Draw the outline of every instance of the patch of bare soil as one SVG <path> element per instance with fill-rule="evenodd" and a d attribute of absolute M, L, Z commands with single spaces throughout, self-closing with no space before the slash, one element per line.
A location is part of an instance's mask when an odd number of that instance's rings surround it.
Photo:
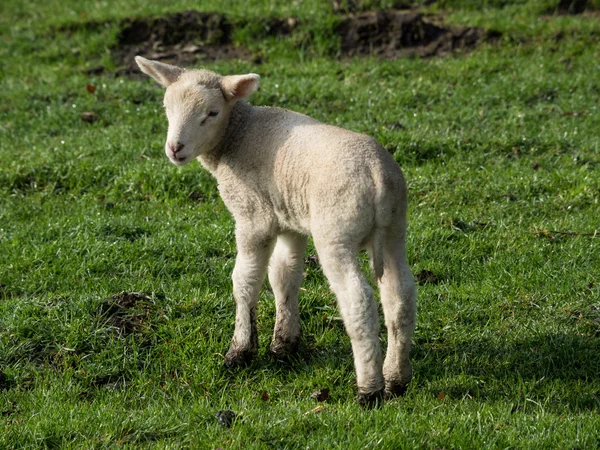
<path fill-rule="evenodd" d="M 344 56 L 367 55 L 374 55 L 389 59 L 410 56 L 426 57 L 441 56 L 474 48 L 481 41 L 496 39 L 500 36 L 500 32 L 492 32 L 477 28 L 448 28 L 443 26 L 439 18 L 424 15 L 414 11 L 396 10 L 366 12 L 347 17 L 337 28 L 337 32 L 341 38 L 341 52 Z"/>
<path fill-rule="evenodd" d="M 117 71 L 117 75 L 139 75 L 139 70 L 134 60 L 135 55 L 141 55 L 150 59 L 159 60 L 166 63 L 177 64 L 185 66 L 190 65 L 201 59 L 212 61 L 219 59 L 238 58 L 248 59 L 251 53 L 245 48 L 234 46 L 231 41 L 232 24 L 223 15 L 191 11 L 184 12 L 153 18 L 128 19 L 123 23 L 123 27 L 118 37 L 117 47 L 114 51 L 114 56 L 122 67 Z"/>
<path fill-rule="evenodd" d="M 150 320 L 150 311 L 154 303 L 152 298 L 143 293 L 137 292 L 124 292 L 115 295 L 101 304 L 98 310 L 99 317 L 108 324 L 116 329 L 120 334 L 129 335 L 140 331 Z"/>
<path fill-rule="evenodd" d="M 433 272 L 425 269 L 415 274 L 415 281 L 420 285 L 429 284 L 438 285 L 441 281 L 440 277 Z"/>
<path fill-rule="evenodd" d="M 559 0 L 556 6 L 548 9 L 547 13 L 551 14 L 568 15 L 573 15 L 580 14 L 584 13 L 587 5 L 587 0 Z"/>
<path fill-rule="evenodd" d="M 253 56 L 248 49 L 232 44 L 232 33 L 234 26 L 246 26 L 245 22 L 234 24 L 222 14 L 186 11 L 160 17 L 150 18 L 130 19 L 123 22 L 114 54 L 121 66 L 116 75 L 141 76 L 138 68 L 134 61 L 136 55 L 172 64 L 187 66 L 194 64 L 199 60 L 212 61 L 226 59 L 249 59 Z M 298 23 L 294 18 L 281 19 L 265 19 L 256 25 L 261 34 L 268 36 L 288 35 Z"/>

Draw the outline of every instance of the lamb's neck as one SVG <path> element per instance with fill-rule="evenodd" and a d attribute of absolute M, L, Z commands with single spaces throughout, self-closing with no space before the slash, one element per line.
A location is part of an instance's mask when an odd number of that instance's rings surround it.
<path fill-rule="evenodd" d="M 252 112 L 253 106 L 244 101 L 239 101 L 233 107 L 230 113 L 228 124 L 224 131 L 219 143 L 211 150 L 199 156 L 199 160 L 205 168 L 215 175 L 218 167 L 223 155 L 234 150 L 235 145 L 240 139 L 244 132 L 244 128 L 248 122 L 248 117 Z"/>

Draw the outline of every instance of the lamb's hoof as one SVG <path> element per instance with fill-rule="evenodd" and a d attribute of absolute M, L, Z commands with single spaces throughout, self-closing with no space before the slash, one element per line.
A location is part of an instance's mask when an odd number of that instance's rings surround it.
<path fill-rule="evenodd" d="M 297 352 L 299 347 L 299 339 L 291 340 L 280 338 L 275 338 L 271 343 L 269 350 L 270 353 L 275 359 L 284 361 L 289 359 L 289 357 Z"/>
<path fill-rule="evenodd" d="M 365 409 L 371 409 L 380 407 L 383 405 L 384 395 L 384 390 L 383 389 L 373 392 L 366 393 L 362 392 L 359 392 L 358 397 L 358 402 L 361 407 Z"/>
<path fill-rule="evenodd" d="M 251 363 L 255 356 L 256 356 L 257 352 L 249 349 L 244 350 L 234 349 L 230 349 L 226 355 L 224 359 L 224 367 L 230 369 L 234 369 L 240 367 L 245 366 Z"/>
<path fill-rule="evenodd" d="M 397 397 L 401 397 L 405 395 L 408 387 L 408 383 L 390 383 L 386 384 L 385 393 L 385 399 L 391 399 Z"/>

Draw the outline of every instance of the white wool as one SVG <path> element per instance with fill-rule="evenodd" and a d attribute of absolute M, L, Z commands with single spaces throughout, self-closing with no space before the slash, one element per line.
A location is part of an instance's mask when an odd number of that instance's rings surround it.
<path fill-rule="evenodd" d="M 416 288 L 406 260 L 405 248 L 407 189 L 401 170 L 386 150 L 370 137 L 325 124 L 304 115 L 284 109 L 252 106 L 243 100 L 258 88 L 259 76 L 255 74 L 224 76 L 205 70 L 186 70 L 137 57 L 140 69 L 166 87 L 164 102 L 169 123 L 165 152 L 173 164 L 182 165 L 198 159 L 217 179 L 221 196 L 236 221 L 237 257 L 233 277 L 236 312 L 235 332 L 225 363 L 235 365 L 254 356 L 257 351 L 255 310 L 263 280 L 267 272 L 275 295 L 277 314 L 271 351 L 280 357 L 298 346 L 300 333 L 298 294 L 302 278 L 304 253 L 308 236 L 312 236 L 325 274 L 337 298 L 341 314 L 352 343 L 359 393 L 366 398 L 385 390 L 390 393 L 402 392 L 413 375 L 409 355 L 416 314 Z M 387 355 L 383 363 L 378 336 L 378 314 L 372 291 L 357 263 L 357 254 L 363 247 L 369 251 L 380 292 L 388 334 Z"/>

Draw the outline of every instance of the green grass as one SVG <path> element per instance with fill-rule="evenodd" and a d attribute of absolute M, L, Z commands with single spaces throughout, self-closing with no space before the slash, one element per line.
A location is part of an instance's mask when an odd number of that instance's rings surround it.
<path fill-rule="evenodd" d="M 339 19 L 321 2 L 234 2 L 226 9 L 222 2 L 203 2 L 202 10 L 225 12 L 237 20 L 295 15 L 301 26 L 288 38 L 253 40 L 250 30 L 238 29 L 234 38 L 265 58 L 260 66 L 248 61 L 221 61 L 209 67 L 223 73 L 260 72 L 263 82 L 252 103 L 284 106 L 375 137 L 395 155 L 410 185 L 409 259 L 414 273 L 431 270 L 440 280 L 419 287 L 419 314 L 412 355 L 416 375 L 407 395 L 371 412 L 358 408 L 350 344 L 320 268 L 308 264 L 301 299 L 303 338 L 300 354 L 286 365 L 270 360 L 266 351 L 275 318 L 272 292 L 264 288 L 259 309 L 260 354 L 252 365 L 231 374 L 220 367 L 233 330 L 234 312 L 230 277 L 235 255 L 232 220 L 218 196 L 215 181 L 197 163 L 179 169 L 167 162 L 162 150 L 166 130 L 161 89 L 148 80 L 86 75 L 85 70 L 100 63 L 114 69 L 109 48 L 116 40 L 119 19 L 197 8 L 199 3 L 182 0 L 163 2 L 19 2 L 10 0 L 0 6 L 0 368 L 0 448 L 98 448 L 102 447 L 217 448 L 592 448 L 600 447 L 600 234 L 600 165 L 600 56 L 598 16 L 547 16 L 542 13 L 554 2 L 490 0 L 485 8 L 474 8 L 471 1 L 448 0 L 430 8 L 446 12 L 450 23 L 482 26 L 503 32 L 501 40 L 456 57 L 386 61 L 366 58 L 336 59 L 337 41 L 331 30 Z M 149 298 L 113 318 L 107 310 L 112 295 L 132 291 L 149 293 Z M 231 428 L 221 428 L 214 414 L 228 408 L 239 414 Z M 332 395 L 319 412 L 309 394 L 327 386 Z M 100 119 L 92 125 L 81 120 L 81 111 L 94 111 Z M 101 29 L 72 25 L 91 21 L 107 22 Z M 94 95 L 87 92 L 86 83 L 98 87 Z M 389 6 L 392 2 L 371 2 L 371 6 Z M 119 329 L 117 319 L 129 321 Z"/>

